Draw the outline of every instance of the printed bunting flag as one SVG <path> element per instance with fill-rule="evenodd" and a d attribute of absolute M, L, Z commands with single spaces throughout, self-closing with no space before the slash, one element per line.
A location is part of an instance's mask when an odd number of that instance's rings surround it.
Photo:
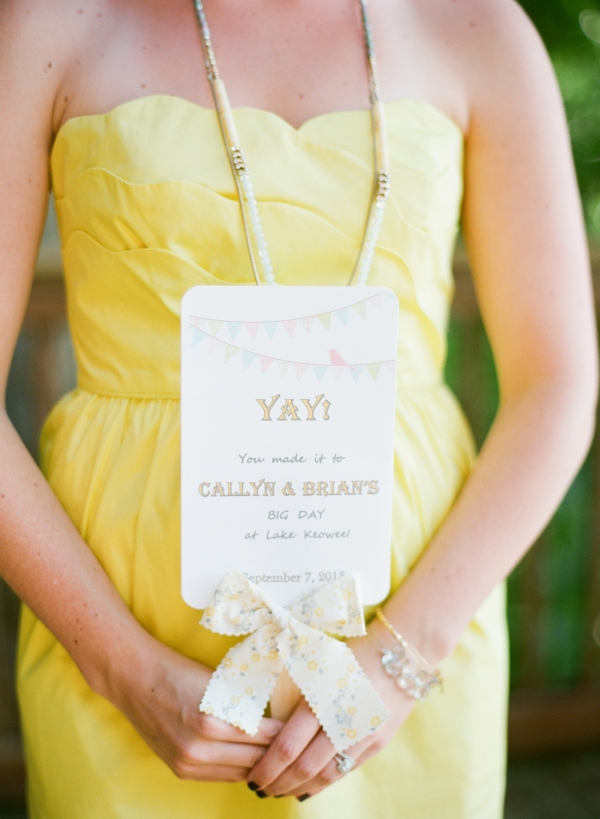
<path fill-rule="evenodd" d="M 260 360 L 261 372 L 264 374 L 275 361 L 273 358 L 261 355 Z"/>
<path fill-rule="evenodd" d="M 278 365 L 280 374 L 283 378 L 286 375 L 290 367 L 291 366 L 289 361 L 282 360 L 278 360 Z"/>
<path fill-rule="evenodd" d="M 353 310 L 360 316 L 363 318 L 366 318 L 366 303 L 364 300 L 363 302 L 359 302 L 353 305 L 352 306 Z"/>
<path fill-rule="evenodd" d="M 327 371 L 327 365 L 322 365 L 314 364 L 312 366 L 313 372 L 319 382 L 320 382 Z"/>
<path fill-rule="evenodd" d="M 307 334 L 311 333 L 316 318 L 328 332 L 331 327 L 331 319 L 334 314 L 343 325 L 347 326 L 351 309 L 363 319 L 367 317 L 367 306 L 369 302 L 378 310 L 382 309 L 384 296 L 391 299 L 395 299 L 394 294 L 389 292 L 378 292 L 372 296 L 342 308 L 316 315 L 261 322 L 246 322 L 216 319 L 208 319 L 204 317 L 190 317 L 190 322 L 195 326 L 202 329 L 207 324 L 213 336 L 217 336 L 224 324 L 226 324 L 231 338 L 235 338 L 243 325 L 252 339 L 256 337 L 262 325 L 271 340 L 274 336 L 280 324 L 282 324 L 290 336 L 294 336 L 297 325 L 300 323 Z"/>
<path fill-rule="evenodd" d="M 284 327 L 291 337 L 293 337 L 296 328 L 297 320 L 293 319 L 294 320 L 284 320 L 283 323 Z"/>
<path fill-rule="evenodd" d="M 300 380 L 306 372 L 309 369 L 310 365 L 306 363 L 295 363 L 295 370 L 298 380 Z"/>
<path fill-rule="evenodd" d="M 207 338 L 206 334 L 194 326 L 192 328 L 192 347 L 199 343 L 203 341 Z"/>
<path fill-rule="evenodd" d="M 309 317 L 302 318 L 301 321 L 303 327 L 307 334 L 310 334 L 311 332 L 315 317 L 313 316 L 307 316 Z"/>
<path fill-rule="evenodd" d="M 254 361 L 258 356 L 254 353 L 243 349 L 243 363 L 244 369 L 247 369 Z"/>
<path fill-rule="evenodd" d="M 328 312 L 317 315 L 316 317 L 327 330 L 329 330 L 331 322 L 331 312 Z"/>
<path fill-rule="evenodd" d="M 235 339 L 235 337 L 241 328 L 242 324 L 241 322 L 236 322 L 228 321 L 227 326 L 231 337 Z"/>
<path fill-rule="evenodd" d="M 208 321 L 212 336 L 217 337 L 221 329 L 225 322 L 221 320 L 210 320 Z"/>
<path fill-rule="evenodd" d="M 240 352 L 240 349 L 234 346 L 225 343 L 225 359 L 226 363 L 228 362 Z"/>
<path fill-rule="evenodd" d="M 263 374 L 276 362 L 280 374 L 283 378 L 292 368 L 299 381 L 310 369 L 319 383 L 329 371 L 337 383 L 344 373 L 348 372 L 357 383 L 360 379 L 363 369 L 367 369 L 372 379 L 376 381 L 383 367 L 392 377 L 396 373 L 396 360 L 373 362 L 367 362 L 363 364 L 349 364 L 342 358 L 336 350 L 329 350 L 330 364 L 321 364 L 284 360 L 258 354 L 214 337 L 197 326 L 200 322 L 204 321 L 209 325 L 217 325 L 220 330 L 225 322 L 200 319 L 196 317 L 189 317 L 189 322 L 192 329 L 191 338 L 191 347 L 199 344 L 208 339 L 208 351 L 222 350 L 226 365 L 241 352 L 242 367 L 247 370 L 258 357 L 260 363 L 260 367 Z M 234 332 L 238 333 L 243 323 L 238 322 Z M 322 314 L 331 317 L 332 313 Z M 227 322 L 228 328 L 231 323 Z"/>
<path fill-rule="evenodd" d="M 348 313 L 349 311 L 347 307 L 336 310 L 334 314 L 335 314 L 338 319 L 345 325 L 347 325 L 348 317 Z"/>
<path fill-rule="evenodd" d="M 375 382 L 380 369 L 381 364 L 378 362 L 374 363 L 370 363 L 366 364 L 367 369 Z"/>

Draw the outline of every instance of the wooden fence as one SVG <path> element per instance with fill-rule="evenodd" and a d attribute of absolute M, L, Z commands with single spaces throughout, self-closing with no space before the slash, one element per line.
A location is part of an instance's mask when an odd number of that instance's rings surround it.
<path fill-rule="evenodd" d="M 509 579 L 509 623 L 511 631 L 512 688 L 509 727 L 509 749 L 514 754 L 580 747 L 600 742 L 600 441 L 596 439 L 586 463 L 549 527 Z M 30 451 L 36 456 L 39 428 L 51 405 L 74 383 L 74 367 L 65 317 L 64 290 L 56 251 L 50 250 L 41 260 L 40 273 L 35 282 L 9 380 L 8 411 Z M 447 378 L 462 402 L 479 443 L 483 439 L 494 414 L 497 396 L 492 358 L 480 320 L 465 258 L 458 254 L 455 263 L 456 290 L 450 331 Z M 21 795 L 24 777 L 13 683 L 15 639 L 19 605 L 10 590 L 0 582 L 0 797 Z M 600 307 L 600 254 L 593 254 L 597 314 Z"/>

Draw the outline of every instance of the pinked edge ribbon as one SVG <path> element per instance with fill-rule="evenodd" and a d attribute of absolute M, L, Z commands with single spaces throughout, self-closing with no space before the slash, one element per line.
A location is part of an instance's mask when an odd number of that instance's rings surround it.
<path fill-rule="evenodd" d="M 252 735 L 256 733 L 279 674 L 285 668 L 303 695 L 337 752 L 341 752 L 376 730 L 390 717 L 388 710 L 351 650 L 345 643 L 330 636 L 360 636 L 366 633 L 355 577 L 349 575 L 300 595 L 288 608 L 280 606 L 261 588 L 238 572 L 227 572 L 202 616 L 201 624 L 216 633 L 247 637 L 230 649 L 213 674 L 200 705 L 200 711 L 220 718 Z"/>

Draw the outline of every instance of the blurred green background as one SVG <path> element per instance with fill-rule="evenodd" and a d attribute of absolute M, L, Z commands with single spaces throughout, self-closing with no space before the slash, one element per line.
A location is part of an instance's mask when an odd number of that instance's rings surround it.
<path fill-rule="evenodd" d="M 573 0 L 524 0 L 520 3 L 531 17 L 543 38 L 553 61 L 565 103 L 580 187 L 584 204 L 587 224 L 591 240 L 600 239 L 600 4 Z"/>
<path fill-rule="evenodd" d="M 600 611 L 592 610 L 598 598 L 597 560 L 593 555 L 600 547 L 595 530 L 595 510 L 597 491 L 595 484 L 595 457 L 592 452 L 546 532 L 509 579 L 508 611 L 511 636 L 512 687 L 547 685 L 558 686 L 600 681 Z M 524 0 L 520 3 L 536 25 L 550 53 L 565 103 L 577 172 L 591 247 L 600 246 L 600 4 L 573 0 Z M 492 421 L 497 404 L 497 390 L 492 355 L 479 317 L 453 319 L 450 330 L 447 378 L 466 409 L 478 444 L 482 442 Z"/>

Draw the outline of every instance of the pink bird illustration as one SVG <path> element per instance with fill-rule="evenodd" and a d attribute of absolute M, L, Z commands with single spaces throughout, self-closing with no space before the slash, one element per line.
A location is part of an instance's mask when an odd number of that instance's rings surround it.
<path fill-rule="evenodd" d="M 335 366 L 347 366 L 346 363 L 340 355 L 336 350 L 332 348 L 328 351 L 330 358 L 330 363 Z"/>
<path fill-rule="evenodd" d="M 331 365 L 338 367 L 347 367 L 350 372 L 356 377 L 360 372 L 360 368 L 355 365 L 348 365 L 341 356 L 334 348 L 328 350 Z"/>

